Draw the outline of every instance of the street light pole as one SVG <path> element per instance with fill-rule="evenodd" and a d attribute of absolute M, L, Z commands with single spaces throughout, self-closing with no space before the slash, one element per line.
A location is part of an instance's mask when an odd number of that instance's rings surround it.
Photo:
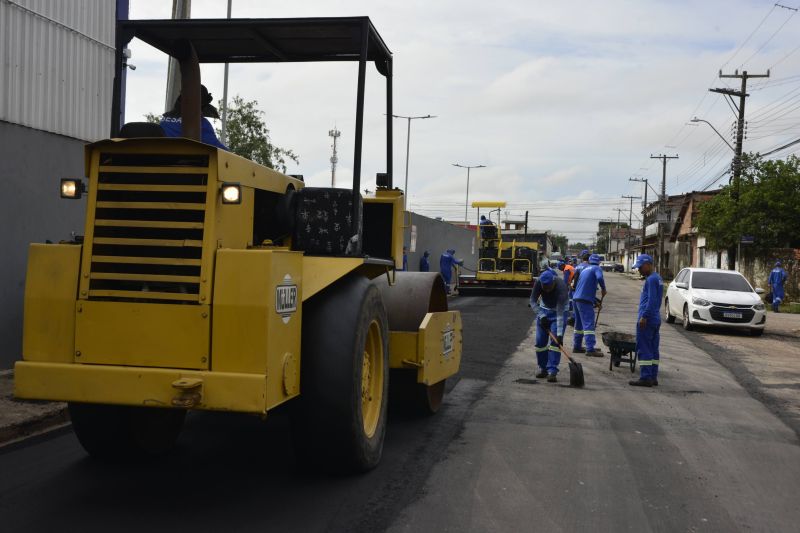
<path fill-rule="evenodd" d="M 393 118 L 407 119 L 407 147 L 406 154 L 405 177 L 405 183 L 403 192 L 404 194 L 404 209 L 406 208 L 408 200 L 408 176 L 409 164 L 410 142 L 410 128 L 411 120 L 435 118 L 437 117 L 432 115 L 418 116 L 405 116 L 393 114 Z"/>
<path fill-rule="evenodd" d="M 737 152 L 734 148 L 720 133 L 709 121 L 695 117 L 694 117 L 689 122 L 696 123 L 701 122 L 705 123 L 710 126 L 715 133 L 719 136 L 732 151 Z"/>
<path fill-rule="evenodd" d="M 468 216 L 469 194 L 469 188 L 470 170 L 474 168 L 486 168 L 485 165 L 462 165 L 454 162 L 453 166 L 467 169 L 467 184 L 466 188 L 465 211 L 465 228 L 468 224 Z"/>

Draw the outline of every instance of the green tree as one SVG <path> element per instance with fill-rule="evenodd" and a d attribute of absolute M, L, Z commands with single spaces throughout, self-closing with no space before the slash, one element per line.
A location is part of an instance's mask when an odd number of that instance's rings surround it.
<path fill-rule="evenodd" d="M 744 159 L 743 173 L 739 189 L 739 198 L 737 203 L 732 185 L 727 185 L 712 199 L 701 205 L 697 225 L 699 233 L 706 237 L 708 247 L 712 249 L 727 249 L 735 247 L 742 235 L 754 236 L 754 245 L 748 245 L 749 249 L 758 254 L 766 254 L 771 248 L 786 247 L 800 247 L 800 233 L 797 229 L 800 225 L 800 158 L 791 156 L 785 160 L 763 160 L 757 155 L 748 154 Z"/>
<path fill-rule="evenodd" d="M 552 234 L 551 239 L 554 245 L 555 250 L 559 252 L 563 255 L 567 255 L 566 254 L 568 243 L 568 239 L 566 236 L 557 234 Z"/>
<path fill-rule="evenodd" d="M 264 112 L 258 109 L 256 100 L 248 101 L 236 94 L 227 112 L 227 145 L 232 152 L 260 164 L 287 173 L 287 161 L 299 162 L 299 157 L 292 150 L 278 147 L 271 142 L 270 133 L 263 118 Z M 216 134 L 220 135 L 222 131 L 218 130 Z"/>

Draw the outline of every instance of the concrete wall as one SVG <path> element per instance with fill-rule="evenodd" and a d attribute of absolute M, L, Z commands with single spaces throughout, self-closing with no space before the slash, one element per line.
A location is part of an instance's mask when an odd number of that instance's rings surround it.
<path fill-rule="evenodd" d="M 442 253 L 449 248 L 455 248 L 457 257 L 464 260 L 465 267 L 472 270 L 477 269 L 478 251 L 478 245 L 475 232 L 446 222 L 411 213 L 411 225 L 416 229 L 416 246 L 415 251 L 411 251 L 410 245 L 412 228 L 407 228 L 405 232 L 405 245 L 409 247 L 408 258 L 408 266 L 410 271 L 418 271 L 419 261 L 426 249 L 430 252 L 431 271 L 439 271 L 439 259 Z"/>
<path fill-rule="evenodd" d="M 3 186 L 0 196 L 0 226 L 4 231 L 2 259 L 0 259 L 0 358 L 0 369 L 10 368 L 21 356 L 23 298 L 28 246 L 30 242 L 58 241 L 70 239 L 70 230 L 83 235 L 85 201 L 62 200 L 59 195 L 59 180 L 63 177 L 84 177 L 83 154 L 83 142 L 74 139 L 0 121 L 0 176 Z"/>

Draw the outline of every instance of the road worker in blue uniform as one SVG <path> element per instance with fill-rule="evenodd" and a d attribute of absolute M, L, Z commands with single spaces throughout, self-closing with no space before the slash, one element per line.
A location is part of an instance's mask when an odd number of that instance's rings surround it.
<path fill-rule="evenodd" d="M 425 250 L 422 257 L 420 258 L 419 265 L 419 272 L 430 272 L 430 263 L 429 259 L 430 253 L 429 251 Z"/>
<path fill-rule="evenodd" d="M 638 321 L 636 329 L 636 340 L 638 360 L 640 369 L 640 379 L 628 382 L 633 386 L 651 387 L 658 385 L 660 329 L 661 322 L 660 313 L 660 308 L 663 296 L 663 281 L 661 277 L 654 269 L 652 256 L 645 254 L 640 254 L 633 268 L 638 270 L 645 279 L 641 292 L 638 313 Z"/>
<path fill-rule="evenodd" d="M 575 309 L 575 320 L 573 344 L 573 353 L 585 353 L 589 356 L 602 356 L 602 352 L 595 349 L 596 341 L 594 327 L 595 318 L 594 309 L 597 302 L 596 297 L 596 292 L 599 284 L 602 296 L 607 294 L 602 270 L 599 266 L 600 258 L 597 254 L 591 254 L 588 259 L 587 265 L 581 269 L 580 273 L 576 273 L 577 281 L 573 297 L 573 302 Z M 582 345 L 585 339 L 585 349 Z"/>
<path fill-rule="evenodd" d="M 560 351 L 558 346 L 553 344 L 548 332 L 552 332 L 559 344 L 563 345 L 563 338 L 566 327 L 565 312 L 568 302 L 568 289 L 563 280 L 550 268 L 541 273 L 532 290 L 529 304 L 537 318 L 536 327 L 535 348 L 539 370 L 535 377 L 540 378 L 547 378 L 547 382 L 557 382 L 560 359 Z"/>
<path fill-rule="evenodd" d="M 782 268 L 782 264 L 779 259 L 775 264 L 775 265 L 769 276 L 768 281 L 772 294 L 772 303 L 773 311 L 777 313 L 779 312 L 779 307 L 785 296 L 784 289 L 784 285 L 788 277 L 786 271 Z"/>
<path fill-rule="evenodd" d="M 455 256 L 455 249 L 448 249 L 440 256 L 440 272 L 446 284 L 447 294 L 450 294 L 451 290 L 452 270 L 455 265 L 463 265 L 463 260 L 457 259 Z"/>
<path fill-rule="evenodd" d="M 216 109 L 211 103 L 213 99 L 205 86 L 201 84 L 201 142 L 226 150 L 229 149 L 217 139 L 212 124 L 204 117 L 210 117 L 215 119 L 219 119 L 219 115 Z M 165 113 L 162 118 L 160 125 L 167 137 L 182 137 L 181 100 L 181 95 L 176 100 L 173 109 Z"/>

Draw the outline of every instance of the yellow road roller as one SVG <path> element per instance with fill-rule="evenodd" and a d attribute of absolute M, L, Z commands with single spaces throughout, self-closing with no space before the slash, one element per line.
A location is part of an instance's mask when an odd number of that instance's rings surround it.
<path fill-rule="evenodd" d="M 203 20 L 139 20 L 118 22 L 111 138 L 85 146 L 85 177 L 61 179 L 62 197 L 87 199 L 85 234 L 65 244 L 30 244 L 25 294 L 23 357 L 15 366 L 16 397 L 68 402 L 73 429 L 90 456 L 117 459 L 163 453 L 174 446 L 188 410 L 232 411 L 263 416 L 286 403 L 297 460 L 345 471 L 364 471 L 377 465 L 381 457 L 390 394 L 420 413 L 434 413 L 441 407 L 447 378 L 458 372 L 462 349 L 462 323 L 458 311 L 448 311 L 445 287 L 439 274 L 400 272 L 404 232 L 403 192 L 392 186 L 392 55 L 368 18 Z M 301 176 L 286 175 L 201 141 L 200 63 L 271 63 L 353 61 L 358 63 L 353 180 L 351 189 L 306 187 Z M 120 123 L 126 48 L 136 38 L 179 61 L 181 74 L 180 137 L 168 137 L 157 123 Z M 373 64 L 386 81 L 386 172 L 378 174 L 376 192 L 366 196 L 359 194 L 366 71 Z"/>

